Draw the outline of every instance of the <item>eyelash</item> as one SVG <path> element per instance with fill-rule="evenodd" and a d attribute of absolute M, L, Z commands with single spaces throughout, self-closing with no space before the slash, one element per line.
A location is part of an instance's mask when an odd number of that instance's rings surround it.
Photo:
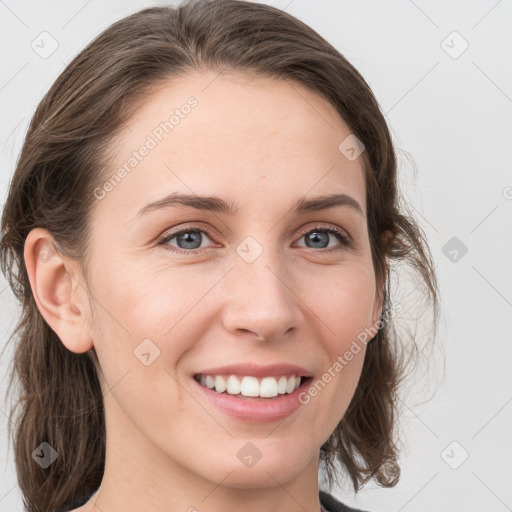
<path fill-rule="evenodd" d="M 337 246 L 329 249 L 322 249 L 306 248 L 316 252 L 329 253 L 344 250 L 350 247 L 349 237 L 341 229 L 331 226 L 319 225 L 303 230 L 300 234 L 300 238 L 315 231 L 323 231 L 334 234 L 340 243 L 341 246 Z M 185 254 L 198 254 L 206 248 L 192 249 L 187 250 L 176 248 L 167 244 L 171 240 L 180 234 L 192 231 L 204 232 L 213 240 L 215 240 L 212 231 L 202 226 L 198 226 L 190 225 L 178 231 L 167 234 L 160 238 L 157 245 L 162 245 L 167 250 L 178 253 Z"/>

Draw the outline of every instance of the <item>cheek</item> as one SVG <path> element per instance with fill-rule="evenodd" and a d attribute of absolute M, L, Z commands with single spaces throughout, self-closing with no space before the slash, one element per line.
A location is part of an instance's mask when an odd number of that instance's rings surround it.
<path fill-rule="evenodd" d="M 207 332 L 211 324 L 208 320 L 215 302 L 209 302 L 215 293 L 208 296 L 207 291 L 214 288 L 223 274 L 220 268 L 216 272 L 198 271 L 198 267 L 193 265 L 171 268 L 163 263 L 140 265 L 131 264 L 128 259 L 122 263 L 118 262 L 97 267 L 91 287 L 96 298 L 94 302 L 96 318 L 94 336 L 94 343 L 104 374 L 111 386 L 129 372 L 130 380 L 136 378 L 152 386 L 153 391 L 163 385 L 162 396 L 169 396 L 170 389 L 178 391 L 172 380 L 177 365 Z M 142 403 L 148 403 L 147 397 L 141 396 Z M 179 405 L 179 396 L 175 395 L 176 405 Z M 146 367 L 143 363 L 153 361 Z"/>
<path fill-rule="evenodd" d="M 108 386 L 104 391 L 106 405 L 118 419 L 128 415 L 131 421 L 143 431 L 149 425 L 165 427 L 172 432 L 173 418 L 194 407 L 180 386 L 175 382 L 175 364 L 193 345 L 194 336 L 190 332 L 190 321 L 186 322 L 186 313 L 199 298 L 199 291 L 183 294 L 182 282 L 178 283 L 168 275 L 164 280 L 161 276 L 166 274 L 162 269 L 148 271 L 147 267 L 143 271 L 118 264 L 99 266 L 91 286 L 95 299 L 94 303 L 95 317 L 94 344 L 101 366 L 103 378 Z"/>
<path fill-rule="evenodd" d="M 350 341 L 371 326 L 375 299 L 375 281 L 372 269 L 362 265 L 353 265 L 328 274 L 322 277 L 318 275 L 313 281 L 309 280 L 309 284 L 307 293 L 307 303 L 318 317 L 318 321 L 323 323 L 330 334 L 328 339 L 332 341 L 330 351 L 343 348 L 346 343 Z"/>
<path fill-rule="evenodd" d="M 194 277 L 193 270 L 161 268 L 157 266 L 141 265 L 136 266 L 124 261 L 124 265 L 112 265 L 103 267 L 96 275 L 95 284 L 95 294 L 103 306 L 103 317 L 108 325 L 116 331 L 124 331 L 123 337 L 129 334 L 134 340 L 154 337 L 156 342 L 166 336 L 174 337 L 173 333 L 187 317 L 204 294 L 204 290 L 209 287 L 209 282 L 213 280 L 203 273 Z"/>
<path fill-rule="evenodd" d="M 322 344 L 324 359 L 322 363 L 322 374 L 317 377 L 320 381 L 316 387 L 319 391 L 327 387 L 326 398 L 333 406 L 328 413 L 332 418 L 334 428 L 348 406 L 359 380 L 365 356 L 366 344 L 374 335 L 372 320 L 375 297 L 375 283 L 372 269 L 361 265 L 340 270 L 335 279 L 316 280 L 316 285 L 310 288 L 308 304 L 318 317 L 318 326 L 323 325 L 325 334 Z"/>

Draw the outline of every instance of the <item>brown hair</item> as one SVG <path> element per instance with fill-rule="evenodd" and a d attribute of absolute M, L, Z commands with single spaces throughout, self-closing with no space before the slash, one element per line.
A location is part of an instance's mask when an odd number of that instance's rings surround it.
<path fill-rule="evenodd" d="M 25 506 L 29 512 L 59 510 L 77 498 L 88 496 L 99 487 L 104 470 L 105 434 L 103 399 L 97 373 L 98 361 L 94 349 L 80 355 L 68 351 L 38 311 L 31 289 L 23 256 L 24 241 L 35 226 L 47 229 L 64 255 L 81 260 L 84 268 L 89 245 L 88 217 L 94 201 L 94 190 L 103 179 L 108 144 L 140 105 L 145 94 L 164 81 L 195 69 L 233 70 L 296 81 L 327 99 L 366 148 L 362 155 L 366 179 L 368 228 L 377 284 L 384 295 L 385 317 L 391 305 L 388 286 L 391 260 L 407 262 L 422 281 L 437 324 L 438 297 L 436 279 L 429 249 L 421 229 L 410 213 L 406 215 L 397 187 L 397 160 L 390 133 L 377 102 L 365 80 L 337 50 L 311 28 L 289 14 L 267 5 L 237 0 L 189 1 L 177 6 L 147 8 L 118 21 L 98 36 L 66 67 L 39 104 L 29 126 L 10 187 L 2 218 L 1 267 L 22 307 L 21 317 L 12 335 L 18 335 L 9 390 L 17 374 L 21 393 L 10 414 L 9 437 L 14 426 L 15 464 Z M 372 477 L 383 486 L 394 486 L 398 480 L 396 432 L 397 390 L 405 370 L 392 320 L 386 320 L 368 345 L 361 377 L 347 412 L 320 452 L 331 484 L 336 460 L 345 467 L 356 491 Z M 31 453 L 43 442 L 48 442 L 58 453 L 58 458 L 46 469 L 35 463 Z M 387 243 L 380 237 L 388 229 L 395 236 Z M 19 405 L 22 409 L 15 422 L 12 418 Z"/>

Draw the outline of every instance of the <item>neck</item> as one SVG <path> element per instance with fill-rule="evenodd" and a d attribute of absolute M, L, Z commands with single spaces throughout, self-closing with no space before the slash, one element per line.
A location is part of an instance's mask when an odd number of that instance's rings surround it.
<path fill-rule="evenodd" d="M 223 453 L 224 459 L 228 459 L 232 466 L 216 462 L 216 456 L 212 456 L 213 460 L 199 465 L 200 470 L 215 464 L 214 471 L 198 473 L 187 458 L 178 461 L 152 442 L 130 422 L 121 421 L 123 416 L 116 416 L 115 425 L 107 412 L 107 438 L 105 468 L 100 488 L 84 508 L 83 512 L 96 512 L 102 510 L 112 512 L 138 512 L 145 509 L 154 512 L 182 511 L 193 512 L 259 512 L 266 509 L 275 512 L 289 512 L 320 511 L 318 477 L 319 452 L 299 465 L 287 463 L 286 457 L 282 456 L 275 458 L 283 466 L 279 467 L 276 463 L 265 466 L 265 462 L 272 458 L 272 450 L 268 450 L 259 462 L 250 468 L 246 468 L 240 461 Z M 241 442 L 233 439 L 233 455 Z M 109 435 L 110 430 L 122 435 Z M 279 439 L 272 446 L 279 447 Z M 261 440 L 262 447 L 266 440 Z M 204 478 L 211 475 L 215 478 Z"/>

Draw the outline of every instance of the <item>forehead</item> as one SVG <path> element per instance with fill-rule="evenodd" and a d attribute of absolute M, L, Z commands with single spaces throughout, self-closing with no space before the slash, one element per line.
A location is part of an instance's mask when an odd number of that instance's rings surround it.
<path fill-rule="evenodd" d="M 240 73 L 194 71 L 160 84 L 145 98 L 138 110 L 111 144 L 111 161 L 104 178 L 122 173 L 121 179 L 114 179 L 103 204 L 126 212 L 141 208 L 141 200 L 154 199 L 173 191 L 224 196 L 227 200 L 241 198 L 240 203 L 253 202 L 264 197 L 284 199 L 288 196 L 293 200 L 308 194 L 347 193 L 356 197 L 365 211 L 365 189 L 362 157 L 350 162 L 338 147 L 352 132 L 328 101 L 299 83 L 262 76 L 255 77 Z"/>

